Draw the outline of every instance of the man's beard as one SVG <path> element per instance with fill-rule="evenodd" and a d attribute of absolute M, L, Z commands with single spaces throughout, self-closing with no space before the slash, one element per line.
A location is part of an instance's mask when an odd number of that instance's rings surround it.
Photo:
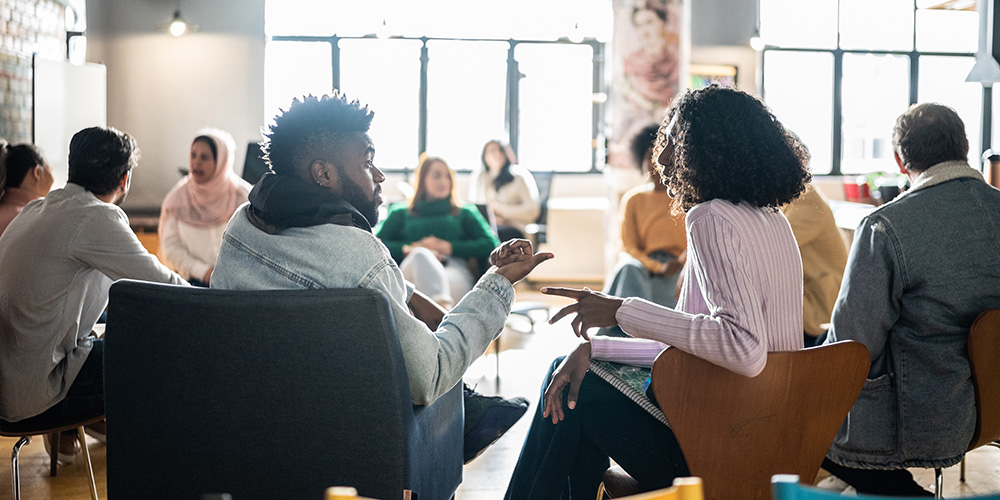
<path fill-rule="evenodd" d="M 365 217 L 370 226 L 374 227 L 378 221 L 379 213 L 378 211 L 379 205 L 375 202 L 374 195 L 370 201 L 360 186 L 351 179 L 345 176 L 341 175 L 342 183 L 342 198 L 356 209 Z"/>

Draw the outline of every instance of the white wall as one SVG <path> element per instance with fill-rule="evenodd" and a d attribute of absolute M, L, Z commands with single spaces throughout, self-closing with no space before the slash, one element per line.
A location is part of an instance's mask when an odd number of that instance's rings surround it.
<path fill-rule="evenodd" d="M 174 38 L 162 29 L 172 16 L 174 3 L 151 0 L 89 0 L 88 5 L 88 61 L 106 63 L 108 75 L 108 124 L 135 136 L 143 153 L 124 207 L 131 211 L 157 210 L 165 194 L 180 178 L 177 167 L 186 167 L 190 144 L 200 127 L 213 126 L 229 131 L 237 141 L 237 172 L 241 171 L 248 142 L 260 140 L 263 110 L 263 74 L 264 68 L 263 1 L 218 0 L 182 3 L 182 14 L 190 23 L 200 25 L 197 32 Z"/>

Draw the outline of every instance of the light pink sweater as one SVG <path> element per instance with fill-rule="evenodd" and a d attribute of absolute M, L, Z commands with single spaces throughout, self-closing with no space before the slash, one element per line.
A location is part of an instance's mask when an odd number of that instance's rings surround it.
<path fill-rule="evenodd" d="M 739 374 L 754 376 L 764 369 L 767 352 L 802 349 L 803 283 L 801 258 L 787 219 L 779 212 L 721 200 L 713 200 L 696 206 L 687 213 L 688 255 L 684 284 L 676 310 L 636 298 L 627 298 L 615 316 L 621 328 L 634 338 L 593 337 L 592 358 L 650 367 L 658 353 L 668 346 L 674 346 Z"/>

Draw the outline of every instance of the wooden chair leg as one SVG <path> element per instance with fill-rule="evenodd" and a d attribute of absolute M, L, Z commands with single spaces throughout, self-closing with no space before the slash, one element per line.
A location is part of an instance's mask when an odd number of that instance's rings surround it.
<path fill-rule="evenodd" d="M 91 459 L 86 441 L 85 428 L 81 426 L 77 428 L 78 438 L 87 469 L 90 488 L 91 500 L 99 500 L 98 497 L 95 480 L 92 467 Z"/>
<path fill-rule="evenodd" d="M 54 478 L 57 474 L 58 458 L 60 446 L 61 432 L 55 432 L 50 435 L 50 476 Z"/>

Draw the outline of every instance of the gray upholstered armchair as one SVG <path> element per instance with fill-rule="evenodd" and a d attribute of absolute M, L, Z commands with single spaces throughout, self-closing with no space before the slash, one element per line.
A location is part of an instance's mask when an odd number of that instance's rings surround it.
<path fill-rule="evenodd" d="M 229 493 L 237 500 L 265 498 L 319 499 L 325 487 L 339 485 L 355 486 L 361 495 L 388 500 L 403 499 L 403 490 L 413 490 L 421 500 L 450 499 L 462 480 L 462 392 L 458 386 L 427 408 L 411 405 L 407 376 L 388 301 L 380 292 L 358 289 L 254 291 L 223 291 L 124 281 L 111 287 L 105 353 L 108 496 L 114 499 L 198 499 L 202 494 Z"/>

